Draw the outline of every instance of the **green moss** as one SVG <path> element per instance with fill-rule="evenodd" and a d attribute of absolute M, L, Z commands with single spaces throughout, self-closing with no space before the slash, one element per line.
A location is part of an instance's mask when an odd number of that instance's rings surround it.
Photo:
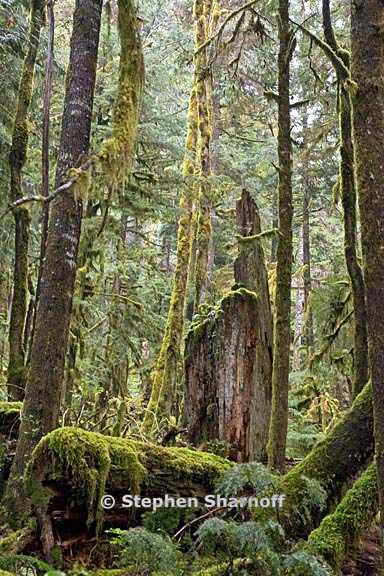
<path fill-rule="evenodd" d="M 15 575 L 7 571 L 0 570 L 0 576 L 13 576 Z"/>
<path fill-rule="evenodd" d="M 310 554 L 322 557 L 330 564 L 339 568 L 347 553 L 355 544 L 362 531 L 370 526 L 378 510 L 378 496 L 376 466 L 373 462 L 346 494 L 333 513 L 326 517 L 317 529 L 312 532 L 305 547 L 305 551 Z"/>
<path fill-rule="evenodd" d="M 86 498 L 88 513 L 88 522 L 97 521 L 98 526 L 103 516 L 99 501 L 104 492 L 109 473 L 124 480 L 127 491 L 137 495 L 149 480 L 153 491 L 156 483 L 156 474 L 150 475 L 146 472 L 155 469 L 167 473 L 174 479 L 183 478 L 187 484 L 196 481 L 206 485 L 211 485 L 233 464 L 222 458 L 208 453 L 182 448 L 168 448 L 121 438 L 109 437 L 75 428 L 63 428 L 54 431 L 43 438 L 34 450 L 27 472 L 27 490 L 35 506 L 46 508 L 53 494 L 45 485 L 64 477 L 71 486 L 71 495 L 82 503 Z"/>
<path fill-rule="evenodd" d="M 309 527 L 313 527 L 322 513 L 319 503 L 311 497 L 311 480 L 315 480 L 327 495 L 327 501 L 324 510 L 331 505 L 334 497 L 340 493 L 345 482 L 356 474 L 365 464 L 367 458 L 373 451 L 373 441 L 372 389 L 369 382 L 355 400 L 351 408 L 337 424 L 324 440 L 320 441 L 302 462 L 294 467 L 282 480 L 280 489 L 286 496 L 286 501 L 279 517 L 283 524 L 296 532 L 303 530 L 305 534 Z M 311 518 L 307 517 L 309 509 Z"/>
<path fill-rule="evenodd" d="M 216 320 L 220 317 L 226 307 L 231 305 L 233 299 L 239 298 L 257 301 L 258 297 L 256 293 L 247 289 L 244 287 L 234 287 L 231 291 L 227 292 L 215 306 L 210 306 L 202 305 L 199 309 L 199 313 L 195 315 L 188 331 L 187 338 L 198 339 L 204 333 L 207 328 L 209 330 L 214 328 Z"/>
<path fill-rule="evenodd" d="M 105 492 L 105 485 L 111 465 L 129 472 L 127 488 L 137 493 L 145 473 L 132 443 L 117 438 L 112 440 L 100 434 L 87 432 L 76 428 L 63 428 L 54 431 L 43 438 L 34 450 L 26 475 L 27 490 L 32 501 L 35 506 L 45 506 L 51 497 L 50 491 L 42 485 L 43 480 L 49 479 L 54 480 L 61 476 L 69 475 L 73 486 L 85 493 L 89 515 L 88 519 L 89 523 L 101 518 L 100 498 Z"/>
<path fill-rule="evenodd" d="M 19 414 L 21 410 L 23 405 L 22 402 L 0 402 L 0 417 L 1 419 L 3 413 L 9 415 L 9 414 L 13 414 L 15 415 Z"/>

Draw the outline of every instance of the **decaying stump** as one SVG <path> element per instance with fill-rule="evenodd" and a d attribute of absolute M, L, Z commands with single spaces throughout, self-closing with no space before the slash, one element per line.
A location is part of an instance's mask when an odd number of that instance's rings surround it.
<path fill-rule="evenodd" d="M 212 441 L 224 442 L 228 447 L 230 459 L 240 462 L 265 459 L 271 403 L 272 349 L 272 323 L 267 274 L 260 237 L 260 221 L 256 205 L 248 192 L 244 190 L 237 204 L 237 219 L 239 234 L 239 254 L 235 264 L 235 275 L 236 285 L 206 317 L 193 323 L 187 338 L 185 371 L 186 375 L 185 419 L 190 441 L 196 445 Z"/>

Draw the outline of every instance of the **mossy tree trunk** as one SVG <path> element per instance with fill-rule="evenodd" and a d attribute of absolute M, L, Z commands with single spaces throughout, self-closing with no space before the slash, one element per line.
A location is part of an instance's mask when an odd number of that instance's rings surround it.
<path fill-rule="evenodd" d="M 278 60 L 278 121 L 279 193 L 278 205 L 280 234 L 277 250 L 276 286 L 274 345 L 272 389 L 272 407 L 268 454 L 269 465 L 272 469 L 283 471 L 285 466 L 285 454 L 288 419 L 288 390 L 291 332 L 291 285 L 293 252 L 292 241 L 293 202 L 292 195 L 292 154 L 290 104 L 290 63 L 292 56 L 295 42 L 293 34 L 290 28 L 289 15 L 289 0 L 279 0 L 279 13 L 278 18 L 280 46 Z"/>
<path fill-rule="evenodd" d="M 27 512 L 23 497 L 23 477 L 25 468 L 34 447 L 41 437 L 57 426 L 63 391 L 64 365 L 76 272 L 77 253 L 81 227 L 82 203 L 79 184 L 55 199 L 52 205 L 48 232 L 45 261 L 41 281 L 41 295 L 37 310 L 35 335 L 32 346 L 30 373 L 26 390 L 23 414 L 15 459 L 7 489 L 8 505 L 18 519 Z M 56 183 L 57 187 L 67 180 L 69 171 L 80 164 L 89 151 L 91 125 L 102 6 L 102 0 L 77 0 L 73 20 L 70 60 L 67 79 L 59 154 L 57 164 Z"/>
<path fill-rule="evenodd" d="M 345 69 L 338 65 L 334 66 L 339 86 L 338 92 L 339 108 L 340 154 L 341 159 L 340 166 L 339 183 L 344 215 L 344 254 L 351 283 L 354 311 L 354 370 L 353 393 L 354 397 L 360 392 L 368 380 L 369 375 L 368 366 L 368 351 L 367 318 L 363 272 L 359 263 L 358 254 L 357 223 L 357 202 L 355 180 L 355 160 L 352 123 L 352 113 L 351 86 L 348 82 L 350 66 L 350 54 L 338 45 L 333 30 L 330 9 L 330 0 L 323 0 L 323 24 L 325 40 L 336 55 L 344 65 Z"/>
<path fill-rule="evenodd" d="M 334 569 L 340 569 L 342 563 L 355 546 L 363 530 L 369 528 L 374 520 L 378 510 L 378 496 L 376 466 L 373 462 L 348 491 L 332 513 L 324 518 L 319 527 L 311 533 L 304 549 L 309 554 L 324 558 Z"/>
<path fill-rule="evenodd" d="M 282 480 L 280 488 L 281 492 L 287 496 L 283 509 L 279 513 L 279 520 L 286 530 L 295 538 L 305 538 L 316 527 L 342 494 L 347 482 L 354 478 L 367 464 L 372 458 L 374 449 L 373 434 L 372 389 L 368 383 L 354 401 L 351 408 L 328 434 L 325 439 L 319 442 L 306 457 L 303 461 L 290 470 Z M 315 493 L 320 494 L 313 484 L 314 479 L 323 494 L 323 498 L 315 497 Z"/>
<path fill-rule="evenodd" d="M 270 416 L 272 363 L 272 317 L 270 305 L 267 274 L 262 247 L 260 243 L 260 222 L 256 205 L 248 192 L 244 191 L 237 205 L 237 218 L 240 236 L 238 257 L 235 263 L 235 276 L 238 288 L 226 295 L 215 310 L 211 311 L 206 318 L 193 325 L 187 338 L 186 349 L 186 377 L 185 422 L 190 440 L 196 445 L 218 441 L 231 459 L 240 462 L 255 460 L 265 460 Z"/>
<path fill-rule="evenodd" d="M 312 182 L 310 172 L 310 165 L 308 156 L 309 152 L 306 132 L 308 128 L 307 114 L 305 115 L 303 124 L 304 132 L 304 141 L 307 145 L 304 154 L 306 155 L 303 168 L 304 169 L 303 182 L 303 221 L 302 225 L 303 259 L 304 305 L 304 330 L 305 346 L 307 353 L 306 361 L 309 362 L 314 344 L 314 336 L 313 315 L 311 305 L 312 279 L 311 268 L 311 251 L 310 228 L 310 209 L 312 194 Z"/>
<path fill-rule="evenodd" d="M 184 316 L 190 261 L 192 250 L 193 232 L 194 185 L 188 177 L 195 176 L 197 163 L 196 154 L 199 128 L 198 111 L 197 86 L 199 79 L 198 61 L 195 54 L 194 61 L 194 72 L 190 97 L 187 124 L 187 133 L 183 166 L 183 174 L 186 180 L 180 195 L 180 214 L 178 225 L 176 264 L 175 274 L 166 325 L 159 354 L 152 377 L 152 389 L 143 424 L 144 430 L 149 434 L 156 434 L 163 428 L 167 428 L 170 415 L 178 417 L 180 400 L 180 383 L 182 379 L 182 347 L 184 328 Z M 194 7 L 195 31 L 195 50 L 200 45 L 198 37 L 197 15 L 201 12 L 203 0 L 196 0 Z"/>
<path fill-rule="evenodd" d="M 26 380 L 24 333 L 27 311 L 28 289 L 28 254 L 30 230 L 30 215 L 28 207 L 24 205 L 14 210 L 15 230 L 15 252 L 13 286 L 13 294 L 10 317 L 9 338 L 8 392 L 9 400 L 23 400 Z M 23 66 L 22 76 L 20 80 L 9 160 L 11 177 L 10 184 L 10 203 L 14 202 L 23 196 L 22 183 L 22 171 L 27 159 L 28 141 L 28 114 L 32 96 L 34 73 L 39 44 L 40 34 L 44 19 L 45 0 L 32 0 L 31 7 L 30 26 L 27 50 Z"/>
<path fill-rule="evenodd" d="M 212 142 L 214 117 L 213 94 L 213 79 L 208 60 L 208 48 L 199 51 L 196 57 L 198 74 L 197 85 L 198 119 L 198 127 L 199 133 L 197 145 L 197 173 L 200 179 L 198 188 L 196 234 L 196 258 L 194 264 L 194 287 L 195 291 L 194 304 L 194 312 L 196 313 L 200 304 L 204 301 L 207 289 L 208 279 L 209 258 L 212 238 L 212 194 L 209 179 L 212 173 L 212 152 L 211 148 Z M 197 44 L 199 48 L 213 35 L 217 21 L 218 7 L 216 1 L 204 0 L 204 2 L 197 2 L 195 12 L 197 31 Z"/>
<path fill-rule="evenodd" d="M 373 393 L 373 406 L 375 426 L 375 443 L 381 519 L 382 524 L 384 517 L 384 337 L 384 268 L 383 264 L 384 244 L 384 179 L 382 145 L 384 138 L 384 38 L 383 34 L 384 18 L 384 3 L 379 0 L 352 3 L 352 76 L 357 85 L 357 89 L 354 100 L 354 128 L 357 170 L 357 176 L 361 222 L 364 270 L 366 293 L 369 345 L 369 364 Z"/>

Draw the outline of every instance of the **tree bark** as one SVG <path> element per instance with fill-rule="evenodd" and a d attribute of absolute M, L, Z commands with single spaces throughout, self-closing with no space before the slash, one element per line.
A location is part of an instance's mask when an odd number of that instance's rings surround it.
<path fill-rule="evenodd" d="M 364 2 L 356 1 L 352 3 L 352 77 L 357 86 L 354 102 L 354 128 L 359 199 L 361 220 L 364 272 L 366 295 L 369 344 L 369 364 L 373 393 L 373 405 L 375 428 L 375 444 L 381 518 L 382 528 L 384 519 L 384 384 L 384 268 L 383 264 L 384 242 L 384 179 L 382 145 L 384 141 L 384 38 L 382 33 L 384 24 L 384 3 L 380 0 L 368 0 Z"/>
<path fill-rule="evenodd" d="M 325 517 L 318 528 L 312 532 L 304 549 L 307 553 L 324 558 L 335 570 L 340 569 L 342 563 L 354 547 L 363 530 L 370 527 L 378 511 L 378 498 L 376 466 L 373 462 L 348 491 L 336 508 L 331 514 Z"/>
<path fill-rule="evenodd" d="M 77 253 L 81 227 L 82 205 L 81 193 L 86 184 L 82 183 L 56 198 L 51 207 L 45 260 L 41 281 L 41 295 L 37 309 L 35 336 L 32 345 L 31 362 L 17 449 L 7 493 L 10 509 L 14 511 L 16 518 L 26 511 L 22 498 L 23 490 L 22 480 L 26 464 L 34 447 L 41 437 L 56 427 L 63 393 L 64 360 L 67 347 L 69 326 L 76 271 Z M 80 164 L 89 151 L 90 135 L 102 4 L 102 0 L 77 0 L 74 14 L 69 69 L 68 69 L 60 147 L 57 166 L 56 181 L 57 187 L 67 180 L 69 171 Z"/>
<path fill-rule="evenodd" d="M 278 87 L 279 91 L 278 110 L 279 202 L 279 227 L 280 235 L 277 250 L 275 319 L 272 388 L 272 409 L 268 451 L 268 461 L 270 468 L 281 471 L 285 469 L 285 455 L 288 418 L 288 390 L 290 355 L 291 329 L 290 323 L 291 313 L 291 284 L 293 251 L 292 244 L 293 201 L 292 194 L 292 153 L 290 107 L 290 65 L 295 43 L 289 21 L 289 0 L 279 0 L 279 36 L 280 44 L 278 60 Z"/>
<path fill-rule="evenodd" d="M 198 127 L 199 133 L 197 145 L 197 172 L 200 178 L 198 188 L 196 234 L 196 254 L 194 276 L 195 291 L 194 304 L 194 313 L 198 312 L 199 305 L 205 300 L 208 282 L 208 270 L 210 246 L 212 238 L 212 202 L 209 179 L 212 173 L 212 152 L 211 147 L 213 131 L 214 112 L 213 103 L 213 82 L 212 73 L 208 68 L 207 48 L 199 51 L 196 62 L 198 72 L 197 83 Z M 211 0 L 204 0 L 195 4 L 195 13 L 197 32 L 197 47 L 201 46 L 213 33 L 213 23 L 212 4 Z"/>
<path fill-rule="evenodd" d="M 27 310 L 28 288 L 28 254 L 30 230 L 30 217 L 29 208 L 25 205 L 14 210 L 15 230 L 15 251 L 13 285 L 13 295 L 11 307 L 9 335 L 9 356 L 7 388 L 9 400 L 23 400 L 26 380 L 24 332 Z M 15 202 L 23 196 L 22 183 L 22 171 L 27 159 L 28 141 L 28 114 L 32 96 L 34 73 L 41 31 L 44 19 L 45 0 L 32 0 L 29 35 L 27 51 L 23 66 L 22 75 L 19 86 L 17 104 L 9 160 L 11 177 L 10 182 L 10 203 Z"/>
<path fill-rule="evenodd" d="M 50 159 L 49 155 L 50 139 L 50 111 L 52 92 L 54 65 L 55 16 L 53 0 L 47 0 L 47 7 L 48 39 L 44 84 L 43 91 L 43 116 L 42 139 L 42 162 L 41 166 L 42 186 L 42 196 L 49 197 L 50 181 L 49 175 L 50 169 Z M 40 257 L 36 293 L 34 305 L 34 311 L 32 319 L 32 327 L 30 337 L 30 345 L 27 360 L 29 366 L 33 339 L 35 331 L 37 304 L 40 298 L 41 280 L 44 262 L 48 231 L 49 211 L 49 203 L 44 203 L 41 214 L 41 226 Z"/>
<path fill-rule="evenodd" d="M 355 155 L 353 138 L 351 86 L 346 83 L 347 79 L 339 67 L 335 66 L 339 87 L 338 91 L 339 105 L 340 157 L 340 172 L 339 177 L 344 218 L 344 251 L 347 268 L 351 283 L 354 311 L 354 367 L 353 398 L 359 393 L 369 379 L 368 363 L 368 349 L 367 318 L 364 281 L 363 274 L 358 258 L 357 219 L 356 208 L 357 204 L 355 180 Z M 330 9 L 330 0 L 323 0 L 323 21 L 324 35 L 328 44 L 344 64 L 346 70 L 350 70 L 350 54 L 339 46 L 335 37 L 332 25 Z"/>
<path fill-rule="evenodd" d="M 267 274 L 262 246 L 257 235 L 261 233 L 259 216 L 256 205 L 248 192 L 244 191 L 237 205 L 237 219 L 239 230 L 239 255 L 235 263 L 235 276 L 238 288 L 224 297 L 215 311 L 211 311 L 206 318 L 193 325 L 186 342 L 186 381 L 185 420 L 190 440 L 196 445 L 219 441 L 231 459 L 240 462 L 265 459 L 270 415 L 272 363 L 272 323 Z"/>

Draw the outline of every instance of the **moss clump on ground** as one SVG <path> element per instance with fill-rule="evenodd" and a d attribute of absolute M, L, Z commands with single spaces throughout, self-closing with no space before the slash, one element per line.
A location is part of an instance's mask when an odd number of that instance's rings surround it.
<path fill-rule="evenodd" d="M 7 571 L 0 570 L 0 576 L 13 576 L 15 575 Z"/>
<path fill-rule="evenodd" d="M 373 462 L 345 495 L 333 513 L 326 517 L 318 528 L 312 532 L 305 547 L 305 551 L 312 555 L 323 557 L 331 565 L 336 568 L 340 567 L 348 552 L 355 544 L 362 531 L 370 526 L 378 511 L 378 496 L 376 466 Z"/>
<path fill-rule="evenodd" d="M 0 418 L 2 413 L 8 414 L 12 413 L 15 414 L 19 414 L 21 410 L 22 406 L 22 402 L 0 402 Z"/>
<path fill-rule="evenodd" d="M 18 424 L 22 407 L 22 402 L 0 402 L 0 433 L 6 436 L 11 435 L 13 436 L 17 434 L 18 428 Z"/>

